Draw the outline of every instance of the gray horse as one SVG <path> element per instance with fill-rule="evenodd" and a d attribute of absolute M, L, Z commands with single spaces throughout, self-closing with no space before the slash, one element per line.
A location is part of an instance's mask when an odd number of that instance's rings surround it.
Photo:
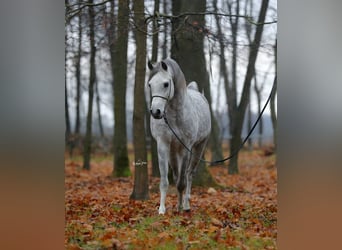
<path fill-rule="evenodd" d="M 160 183 L 160 191 L 161 195 L 160 200 L 159 214 L 164 214 L 166 209 L 165 206 L 166 193 L 169 185 L 168 178 L 168 166 L 171 166 L 175 183 L 178 191 L 178 211 L 190 211 L 190 204 L 189 202 L 191 190 L 192 178 L 203 152 L 211 130 L 211 125 L 209 105 L 204 95 L 199 92 L 196 82 L 191 82 L 187 87 L 184 75 L 179 66 L 174 60 L 168 58 L 160 62 L 153 64 L 149 61 L 148 66 L 151 71 L 146 88 L 149 88 L 150 100 L 150 111 L 152 118 L 150 123 L 152 135 L 157 142 L 159 167 L 161 176 Z M 172 133 L 170 129 L 163 118 L 165 117 L 179 139 Z M 191 151 L 191 153 L 182 145 L 179 138 Z M 185 196 L 182 195 L 185 188 Z"/>

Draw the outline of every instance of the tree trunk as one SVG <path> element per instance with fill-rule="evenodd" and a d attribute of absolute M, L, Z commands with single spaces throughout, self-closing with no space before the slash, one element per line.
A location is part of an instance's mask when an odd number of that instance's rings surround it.
<path fill-rule="evenodd" d="M 152 137 L 150 128 L 149 123 L 150 125 L 150 114 L 148 111 L 149 107 L 146 112 L 147 134 L 148 138 L 150 138 L 150 149 L 151 153 L 152 169 L 152 176 L 156 177 L 160 177 L 158 158 L 157 148 L 157 144 L 155 140 Z M 153 35 L 152 48 L 152 56 L 151 61 L 153 62 L 157 62 L 158 60 L 158 49 L 159 33 L 157 33 Z M 159 12 L 159 0 L 155 0 L 154 7 L 154 13 Z M 153 32 L 156 32 L 158 28 L 156 22 L 154 22 L 153 25 Z"/>
<path fill-rule="evenodd" d="M 66 70 L 67 52 L 67 48 L 66 43 L 68 38 L 67 36 L 67 32 L 65 32 L 65 120 L 66 124 L 65 137 L 65 142 L 68 142 L 71 131 L 70 124 L 69 108 L 68 97 L 67 83 Z"/>
<path fill-rule="evenodd" d="M 89 27 L 90 51 L 90 65 L 89 86 L 88 109 L 85 140 L 84 145 L 83 164 L 83 168 L 89 170 L 90 168 L 91 149 L 92 139 L 92 120 L 93 98 L 94 93 L 95 75 L 95 55 L 96 51 L 95 44 L 94 19 L 94 12 L 93 7 L 89 7 L 89 18 L 90 22 Z M 94 0 L 89 0 L 89 3 L 92 4 Z"/>
<path fill-rule="evenodd" d="M 273 130 L 273 136 L 274 146 L 276 150 L 277 148 L 277 117 L 275 109 L 275 100 L 277 88 L 277 75 L 275 75 L 274 80 L 274 91 L 271 97 L 270 103 L 271 115 L 272 124 Z"/>
<path fill-rule="evenodd" d="M 141 131 L 145 131 L 145 106 L 146 108 L 145 96 L 140 93 L 144 93 L 144 87 L 146 67 L 146 37 L 144 33 L 140 31 L 136 31 L 136 56 L 135 75 L 134 98 L 133 127 L 134 144 L 135 164 L 134 185 L 133 192 L 130 198 L 137 200 L 144 200 L 149 198 L 148 187 L 148 174 L 147 163 L 146 140 L 145 133 Z M 144 31 L 146 31 L 146 25 L 144 21 L 144 1 L 138 0 L 134 0 L 134 19 L 137 26 Z"/>
<path fill-rule="evenodd" d="M 67 63 L 66 65 L 67 59 L 67 49 L 68 33 L 66 29 L 65 32 L 65 70 L 64 74 L 65 78 L 65 126 L 66 124 L 65 133 L 65 143 L 67 150 L 68 148 L 70 159 L 73 155 L 73 150 L 75 145 L 74 142 L 74 138 L 71 134 L 71 124 L 69 110 L 68 92 L 67 83 Z M 66 0 L 65 3 L 67 5 L 70 3 Z"/>
<path fill-rule="evenodd" d="M 97 111 L 98 119 L 100 134 L 103 139 L 104 135 L 104 131 L 102 122 L 101 111 L 100 100 L 100 96 L 99 92 L 98 85 L 97 77 L 95 75 L 96 83 L 96 101 Z"/>
<path fill-rule="evenodd" d="M 166 58 L 168 54 L 167 38 L 168 36 L 168 26 L 166 20 L 166 19 L 163 20 L 164 24 L 164 35 L 162 49 L 162 58 Z M 168 13 L 167 9 L 167 5 L 168 1 L 167 0 L 163 0 L 163 10 L 166 15 Z"/>
<path fill-rule="evenodd" d="M 245 4 L 245 8 L 244 11 L 245 16 L 252 16 L 253 14 L 253 0 L 247 0 Z M 252 42 L 252 24 L 248 22 L 245 22 L 245 27 L 246 35 L 248 39 L 249 44 L 253 43 Z M 252 118 L 251 103 L 249 103 L 248 108 L 248 131 L 250 131 L 252 127 Z M 251 137 L 248 140 L 248 148 L 250 152 L 253 148 L 253 141 Z M 249 7 L 249 13 L 248 10 L 248 5 Z"/>
<path fill-rule="evenodd" d="M 75 129 L 75 133 L 77 138 L 77 140 L 80 133 L 80 106 L 81 86 L 81 66 L 82 46 L 82 14 L 81 12 L 78 16 L 79 21 L 78 24 L 79 31 L 78 34 L 78 48 L 76 60 L 75 64 L 76 74 L 76 112 Z"/>
<path fill-rule="evenodd" d="M 113 138 L 114 158 L 114 164 L 113 177 L 130 176 L 127 144 L 126 119 L 126 97 L 127 75 L 127 57 L 128 35 L 128 27 L 129 1 L 123 0 L 119 0 L 116 41 L 111 43 L 110 44 L 113 79 L 114 103 L 114 134 Z"/>
<path fill-rule="evenodd" d="M 239 17 L 229 17 L 229 21 L 231 26 L 232 34 L 231 33 L 232 39 L 232 49 L 231 68 L 232 72 L 231 77 L 231 82 L 226 87 L 226 96 L 228 104 L 229 129 L 231 137 L 230 142 L 230 155 L 234 154 L 236 150 L 233 149 L 236 143 L 241 143 L 241 138 L 234 138 L 235 130 L 237 126 L 237 91 L 236 87 L 237 83 L 237 41 L 238 31 Z M 236 4 L 235 13 L 233 13 L 232 8 L 232 3 L 227 2 L 228 9 L 230 14 L 237 14 L 238 16 L 240 10 L 239 1 L 237 1 Z M 234 173 L 238 173 L 238 161 L 237 156 L 231 159 L 228 166 L 233 165 L 237 167 L 233 172 L 229 171 L 229 172 Z M 239 129 L 242 130 L 242 128 Z"/>
<path fill-rule="evenodd" d="M 261 25 L 257 25 L 255 34 L 254 39 L 251 45 L 246 75 L 245 76 L 241 98 L 240 103 L 237 108 L 235 114 L 234 121 L 234 125 L 232 128 L 231 152 L 236 154 L 230 161 L 228 167 L 228 174 L 238 174 L 238 150 L 240 149 L 241 141 L 241 135 L 244 119 L 246 108 L 249 102 L 251 82 L 255 72 L 255 64 L 262 35 L 263 29 L 263 25 L 259 24 Z M 263 0 L 262 2 L 258 20 L 258 23 L 264 23 L 268 5 L 269 0 Z"/>
<path fill-rule="evenodd" d="M 254 88 L 257 98 L 258 110 L 258 114 L 262 113 L 261 112 L 261 98 L 262 86 L 258 86 L 256 75 L 255 73 L 254 80 L 255 78 L 255 83 Z M 263 127 L 263 118 L 261 117 L 259 121 L 258 128 L 259 128 L 258 133 L 258 145 L 260 149 L 262 146 Z"/>
<path fill-rule="evenodd" d="M 225 49 L 223 38 L 223 35 L 219 19 L 219 16 L 215 15 L 215 18 L 218 31 L 217 31 L 220 49 L 220 72 L 223 78 L 224 84 L 226 91 L 226 97 L 227 103 L 228 108 L 232 108 L 234 107 L 231 102 L 230 104 L 229 101 L 234 99 L 230 96 L 232 96 L 236 93 L 236 89 L 230 88 L 229 76 L 226 64 Z M 214 9 L 217 13 L 218 11 L 217 1 L 215 0 L 213 4 L 214 4 Z M 232 122 L 231 116 L 229 116 L 229 124 L 233 123 Z M 229 109 L 228 114 L 232 113 Z"/>
<path fill-rule="evenodd" d="M 277 89 L 277 39 L 274 46 L 275 62 L 275 70 L 274 87 L 274 91 L 270 101 L 271 119 L 272 120 L 273 132 L 273 137 L 275 149 L 277 149 L 277 117 L 275 107 L 275 101 Z"/>
<path fill-rule="evenodd" d="M 81 67 L 82 47 L 82 31 L 83 33 L 82 24 L 82 10 L 78 16 L 78 48 L 75 65 L 76 73 L 75 71 L 76 77 L 76 107 L 75 128 L 74 132 L 75 134 L 73 140 L 73 147 L 76 147 L 75 146 L 80 148 L 81 141 L 80 130 L 81 123 L 80 120 L 80 109 L 81 89 Z M 72 154 L 73 149 L 70 150 L 71 154 Z"/>
<path fill-rule="evenodd" d="M 248 131 L 251 131 L 252 127 L 252 115 L 251 106 L 249 103 L 248 108 Z M 248 150 L 251 151 L 253 150 L 253 141 L 251 137 L 249 137 L 248 142 Z"/>
<path fill-rule="evenodd" d="M 68 100 L 67 81 L 66 76 L 65 77 L 65 120 L 66 124 L 65 137 L 65 142 L 68 142 L 69 140 L 70 135 L 71 131 L 70 124 L 69 107 Z"/>
<path fill-rule="evenodd" d="M 158 50 L 159 46 L 158 45 L 159 33 L 155 33 L 153 36 L 152 47 L 152 56 L 151 61 L 153 62 L 157 62 L 158 60 Z M 159 13 L 159 7 L 160 1 L 158 0 L 154 0 L 154 13 Z M 153 32 L 156 32 L 158 29 L 158 24 L 156 19 L 153 23 Z"/>
<path fill-rule="evenodd" d="M 204 52 L 204 35 L 205 19 L 203 15 L 196 16 L 189 16 L 184 27 L 180 27 L 177 25 L 184 25 L 178 20 L 174 20 L 172 30 L 173 41 L 171 48 L 171 55 L 179 64 L 186 78 L 187 82 L 196 81 L 201 91 L 204 90 L 204 93 L 209 103 L 211 111 L 211 101 L 209 79 L 208 73 L 206 69 L 206 64 Z M 206 9 L 206 0 L 200 0 L 190 1 L 182 0 L 180 1 L 173 1 L 173 15 L 176 15 L 181 12 L 193 11 L 196 12 L 204 12 Z M 212 132 L 210 141 L 213 157 L 222 159 L 221 145 L 216 145 L 219 141 L 218 130 L 218 126 L 215 118 L 211 113 L 212 125 Z M 197 174 L 194 180 L 194 184 L 201 185 L 211 185 L 215 183 L 204 164 L 201 162 L 198 168 Z"/>

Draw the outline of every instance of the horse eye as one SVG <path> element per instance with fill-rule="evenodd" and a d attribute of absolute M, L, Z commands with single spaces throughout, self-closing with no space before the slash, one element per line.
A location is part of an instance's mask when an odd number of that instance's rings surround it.
<path fill-rule="evenodd" d="M 148 85 L 149 89 L 151 86 L 149 82 Z"/>
<path fill-rule="evenodd" d="M 167 88 L 169 85 L 169 83 L 167 82 L 164 83 L 164 88 Z"/>

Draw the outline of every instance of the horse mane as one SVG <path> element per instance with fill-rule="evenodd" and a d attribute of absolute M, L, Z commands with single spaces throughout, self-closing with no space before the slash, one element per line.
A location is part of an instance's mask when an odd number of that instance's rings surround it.
<path fill-rule="evenodd" d="M 177 62 L 170 58 L 165 58 L 167 59 L 163 60 L 172 70 L 171 71 L 174 83 L 180 85 L 177 87 L 181 88 L 185 88 L 186 86 L 186 82 L 184 74 L 180 68 Z"/>

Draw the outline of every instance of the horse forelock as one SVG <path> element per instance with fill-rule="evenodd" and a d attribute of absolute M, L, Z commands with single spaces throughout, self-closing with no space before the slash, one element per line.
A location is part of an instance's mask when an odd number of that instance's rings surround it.
<path fill-rule="evenodd" d="M 159 64 L 153 68 L 150 72 L 148 80 L 149 82 L 155 74 L 156 75 L 160 70 L 158 69 L 160 68 Z"/>

